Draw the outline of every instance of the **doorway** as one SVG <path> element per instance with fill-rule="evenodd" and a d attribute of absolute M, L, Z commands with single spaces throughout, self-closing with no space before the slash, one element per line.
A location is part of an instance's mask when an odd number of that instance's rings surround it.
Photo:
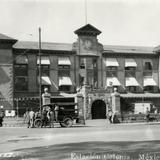
<path fill-rule="evenodd" d="M 97 100 L 93 102 L 91 109 L 92 119 L 106 119 L 106 105 L 104 101 L 102 100 Z"/>

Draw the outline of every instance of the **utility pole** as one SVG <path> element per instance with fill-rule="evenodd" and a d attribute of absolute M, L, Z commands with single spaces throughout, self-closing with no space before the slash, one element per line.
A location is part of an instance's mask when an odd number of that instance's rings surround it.
<path fill-rule="evenodd" d="M 41 80 L 42 82 L 41 77 L 41 29 L 39 26 L 39 103 L 40 113 L 41 111 L 41 104 L 42 106 L 41 99 L 42 94 L 41 91 Z"/>
<path fill-rule="evenodd" d="M 85 0 L 85 21 L 86 25 L 88 20 L 87 19 L 87 0 Z"/>

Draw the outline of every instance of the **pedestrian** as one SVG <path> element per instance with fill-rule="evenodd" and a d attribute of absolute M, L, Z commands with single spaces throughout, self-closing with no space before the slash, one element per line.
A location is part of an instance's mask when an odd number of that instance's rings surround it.
<path fill-rule="evenodd" d="M 55 106 L 54 110 L 56 122 L 58 122 L 58 117 L 59 107 L 56 103 Z"/>
<path fill-rule="evenodd" d="M 45 107 L 43 107 L 42 114 L 42 127 L 46 127 L 47 123 L 47 111 Z"/>
<path fill-rule="evenodd" d="M 110 110 L 108 110 L 108 118 L 110 123 L 113 123 L 112 118 L 112 111 Z"/>
<path fill-rule="evenodd" d="M 0 106 L 0 127 L 4 126 L 3 125 L 3 119 L 5 115 L 3 108 L 3 106 Z"/>
<path fill-rule="evenodd" d="M 150 117 L 150 113 L 148 108 L 147 106 L 146 113 L 146 118 L 147 124 L 149 121 Z"/>
<path fill-rule="evenodd" d="M 54 126 L 54 117 L 55 119 L 54 113 L 50 107 L 49 109 L 47 118 L 48 116 L 49 120 L 49 124 L 50 128 L 53 128 Z"/>
<path fill-rule="evenodd" d="M 30 126 L 30 121 L 29 112 L 30 110 L 28 108 L 24 115 L 24 123 L 27 124 L 27 128 L 31 127 Z"/>
<path fill-rule="evenodd" d="M 35 114 L 33 110 L 32 111 L 32 107 L 29 113 L 30 125 L 31 128 L 35 127 L 34 126 L 34 120 Z"/>

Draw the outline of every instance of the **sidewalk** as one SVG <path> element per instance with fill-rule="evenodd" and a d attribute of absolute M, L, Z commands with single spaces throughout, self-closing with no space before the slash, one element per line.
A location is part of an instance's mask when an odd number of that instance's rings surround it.
<path fill-rule="evenodd" d="M 21 117 L 5 117 L 3 121 L 3 126 L 6 127 L 25 127 L 26 125 L 24 123 L 24 119 Z"/>
<path fill-rule="evenodd" d="M 124 123 L 110 124 L 108 120 L 106 119 L 98 119 L 94 120 L 86 120 L 84 127 L 85 126 L 90 127 L 104 127 L 108 125 L 114 125 L 112 126 L 118 125 L 116 126 L 121 125 L 119 126 L 126 125 L 144 125 L 146 124 L 151 125 L 155 125 L 160 124 L 160 121 L 156 122 L 148 122 L 150 123 L 144 122 Z M 4 118 L 3 127 L 26 127 L 26 123 L 25 125 L 23 118 L 17 117 L 19 118 L 15 117 L 11 117 L 7 118 Z M 84 125 L 78 124 L 76 125 L 73 126 L 82 126 Z M 59 127 L 59 124 L 56 124 L 56 126 L 58 125 Z"/>
<path fill-rule="evenodd" d="M 160 121 L 156 122 L 147 122 L 149 123 L 145 122 L 136 122 L 132 123 L 134 122 L 130 123 L 124 123 L 110 124 L 110 122 L 106 119 L 98 119 L 96 120 L 86 120 L 86 126 L 95 127 L 105 127 L 107 125 L 114 125 L 112 126 L 117 125 L 118 127 L 118 125 L 122 126 L 123 125 L 142 125 L 146 124 L 151 125 L 155 125 L 160 124 Z"/>

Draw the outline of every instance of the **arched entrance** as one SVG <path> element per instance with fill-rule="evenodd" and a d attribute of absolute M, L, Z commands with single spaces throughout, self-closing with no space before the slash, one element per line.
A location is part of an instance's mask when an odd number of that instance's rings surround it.
<path fill-rule="evenodd" d="M 92 118 L 93 119 L 105 119 L 106 117 L 106 105 L 104 101 L 102 100 L 95 100 L 92 104 L 91 110 Z"/>

